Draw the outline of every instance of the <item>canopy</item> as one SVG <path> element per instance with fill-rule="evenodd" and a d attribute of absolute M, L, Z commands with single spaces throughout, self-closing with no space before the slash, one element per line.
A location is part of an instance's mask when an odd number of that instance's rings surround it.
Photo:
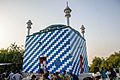
<path fill-rule="evenodd" d="M 0 66 L 7 65 L 11 65 L 13 63 L 0 63 Z"/>

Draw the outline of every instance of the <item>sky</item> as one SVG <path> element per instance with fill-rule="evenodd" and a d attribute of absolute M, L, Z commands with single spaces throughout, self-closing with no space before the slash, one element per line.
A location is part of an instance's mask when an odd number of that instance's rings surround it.
<path fill-rule="evenodd" d="M 85 35 L 87 50 L 88 59 L 89 63 L 90 64 L 92 60 L 95 56 L 102 57 L 107 57 L 111 54 L 115 52 L 120 51 L 120 0 L 68 0 L 69 7 L 72 9 L 70 21 L 70 26 L 76 30 L 80 32 L 80 28 L 82 24 L 85 26 Z M 25 40 L 27 33 L 27 27 L 26 22 L 29 20 L 31 20 L 33 24 L 32 26 L 31 33 L 37 32 L 53 24 L 66 24 L 66 19 L 64 16 L 64 10 L 66 6 L 66 0 L 0 0 L 0 48 L 5 48 L 9 47 L 12 43 L 16 42 L 16 44 L 25 46 Z"/>

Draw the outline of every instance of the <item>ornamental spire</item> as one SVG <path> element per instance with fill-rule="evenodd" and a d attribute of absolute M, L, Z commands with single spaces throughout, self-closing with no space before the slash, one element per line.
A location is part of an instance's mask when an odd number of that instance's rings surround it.
<path fill-rule="evenodd" d="M 30 35 L 30 31 L 32 23 L 30 19 L 26 24 L 27 24 L 28 32 L 28 37 Z"/>
<path fill-rule="evenodd" d="M 72 10 L 70 9 L 68 5 L 68 1 L 67 0 L 66 5 L 67 5 L 65 9 L 64 10 L 65 16 L 67 19 L 67 26 L 69 26 L 70 22 L 69 24 L 69 19 L 71 16 L 71 14 L 70 14 Z"/>
<path fill-rule="evenodd" d="M 85 28 L 83 24 L 80 29 L 81 29 L 81 32 L 84 39 Z"/>

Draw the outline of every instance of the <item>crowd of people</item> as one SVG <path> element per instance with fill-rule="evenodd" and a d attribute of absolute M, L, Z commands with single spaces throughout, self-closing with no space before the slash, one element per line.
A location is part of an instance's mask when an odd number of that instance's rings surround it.
<path fill-rule="evenodd" d="M 42 70 L 39 75 L 40 76 L 36 75 L 32 75 L 31 80 L 79 80 L 77 75 L 73 75 L 72 73 L 67 74 L 65 70 L 62 74 L 59 74 L 59 72 L 56 72 L 52 74 L 48 73 L 50 72 L 48 70 L 45 74 Z"/>
<path fill-rule="evenodd" d="M 89 77 L 86 77 L 82 79 L 80 79 L 80 76 L 79 75 L 75 75 L 71 73 L 67 73 L 65 70 L 63 73 L 59 74 L 59 72 L 58 72 L 51 74 L 50 74 L 48 70 L 45 74 L 42 70 L 39 75 L 40 76 L 34 75 L 32 75 L 31 80 L 37 80 L 35 79 L 41 80 L 120 80 L 120 74 L 118 70 L 114 71 L 116 70 L 113 70 L 113 68 L 107 69 L 102 67 L 102 69 L 101 70 L 97 69 L 99 70 L 95 70 L 97 71 L 91 74 L 93 76 Z"/>
<path fill-rule="evenodd" d="M 59 72 L 56 72 L 52 74 L 48 73 L 50 72 L 48 70 L 45 74 L 44 71 L 40 71 L 40 73 L 38 74 L 33 74 L 30 76 L 29 77 L 31 78 L 24 78 L 24 75 L 21 73 L 17 71 L 15 72 L 10 71 L 12 72 L 9 73 L 5 72 L 1 74 L 0 75 L 0 80 L 79 80 L 77 76 L 72 74 L 72 73 L 67 74 L 65 70 L 62 74 L 59 74 Z"/>
<path fill-rule="evenodd" d="M 119 70 L 115 70 L 112 68 L 108 68 L 110 69 L 104 68 L 102 67 L 101 71 L 100 72 L 99 68 L 96 68 L 93 74 L 93 78 L 96 80 L 120 80 L 120 75 Z"/>
<path fill-rule="evenodd" d="M 92 72 L 92 77 L 87 77 L 83 79 L 80 79 L 80 76 L 70 73 L 68 73 L 65 71 L 62 72 L 64 73 L 59 74 L 59 72 L 56 72 L 52 74 L 48 71 L 44 73 L 44 72 L 42 69 L 39 74 L 33 74 L 30 76 L 28 77 L 30 78 L 24 78 L 25 76 L 21 73 L 17 71 L 16 72 L 12 72 L 12 71 L 9 73 L 3 72 L 5 73 L 0 74 L 0 80 L 120 80 L 120 75 L 119 70 L 113 70 L 113 68 L 110 68 L 109 70 L 105 68 L 102 67 L 102 68 L 100 71 L 99 68 L 95 68 L 95 70 L 93 74 Z"/>
<path fill-rule="evenodd" d="M 0 80 L 22 80 L 23 78 L 22 73 L 21 75 L 19 71 L 14 72 L 13 74 L 12 70 L 9 74 L 9 72 L 5 72 L 0 74 Z"/>

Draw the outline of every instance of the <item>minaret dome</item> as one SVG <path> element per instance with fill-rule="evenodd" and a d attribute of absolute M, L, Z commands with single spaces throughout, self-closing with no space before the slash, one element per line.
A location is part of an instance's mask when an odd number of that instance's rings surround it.
<path fill-rule="evenodd" d="M 27 24 L 28 32 L 28 37 L 30 35 L 30 31 L 32 23 L 30 19 L 26 24 Z"/>
<path fill-rule="evenodd" d="M 81 29 L 81 33 L 82 33 L 84 39 L 85 28 L 83 24 L 80 29 Z"/>
<path fill-rule="evenodd" d="M 64 10 L 65 16 L 67 19 L 67 26 L 69 26 L 69 19 L 71 16 L 71 14 L 70 14 L 72 10 L 69 8 L 68 3 L 67 1 L 67 5 L 65 9 Z"/>

